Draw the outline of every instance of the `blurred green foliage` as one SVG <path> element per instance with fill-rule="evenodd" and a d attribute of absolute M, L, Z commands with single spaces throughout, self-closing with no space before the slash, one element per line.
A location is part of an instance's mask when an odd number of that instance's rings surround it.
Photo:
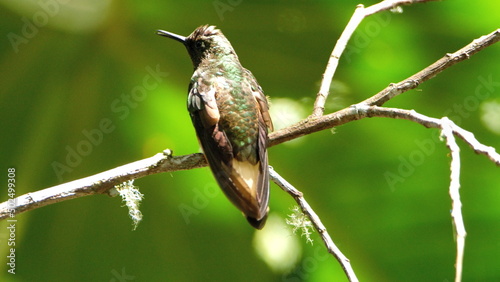
<path fill-rule="evenodd" d="M 187 35 L 200 24 L 216 24 L 233 44 L 243 65 L 252 71 L 270 99 L 289 101 L 309 114 L 329 54 L 358 2 L 354 1 L 145 1 L 39 0 L 27 1 L 1 0 L 0 5 L 0 98 L 2 187 L 6 187 L 7 167 L 15 167 L 18 195 L 77 179 L 149 156 L 170 147 L 177 155 L 200 151 L 186 109 L 186 89 L 193 67 L 183 46 L 155 35 L 156 28 Z M 316 233 L 313 247 L 301 238 L 302 256 L 291 272 L 276 273 L 261 260 L 253 248 L 254 231 L 234 207 L 219 193 L 208 168 L 147 177 L 134 182 L 145 196 L 141 208 L 144 218 L 135 232 L 120 199 L 103 196 L 86 197 L 41 208 L 16 217 L 16 275 L 7 274 L 7 222 L 0 223 L 1 281 L 346 281 L 338 262 L 328 255 Z M 301 191 L 322 219 L 336 243 L 350 259 L 361 281 L 453 281 L 455 248 L 450 215 L 448 152 L 435 131 L 403 120 L 367 119 L 270 148 L 270 164 Z M 328 112 L 359 102 L 393 82 L 400 81 L 445 55 L 498 28 L 499 1 L 493 0 L 473 2 L 462 0 L 425 3 L 404 7 L 404 14 L 384 13 L 367 18 L 358 29 L 341 59 L 328 104 Z M 449 116 L 484 143 L 500 149 L 499 132 L 488 127 L 485 103 L 500 104 L 500 46 L 492 46 L 409 92 L 388 102 L 387 106 L 411 109 L 434 117 Z M 467 235 L 463 281 L 500 281 L 500 169 L 460 141 L 462 162 L 461 189 Z M 285 219 L 294 201 L 272 184 L 271 212 Z M 188 217 L 180 211 L 183 204 L 195 208 L 196 212 Z M 479 96 L 477 88 L 486 81 L 494 81 Z M 387 175 L 397 176 L 395 182 L 387 181 Z M 0 194 L 0 200 L 7 200 L 6 192 Z"/>

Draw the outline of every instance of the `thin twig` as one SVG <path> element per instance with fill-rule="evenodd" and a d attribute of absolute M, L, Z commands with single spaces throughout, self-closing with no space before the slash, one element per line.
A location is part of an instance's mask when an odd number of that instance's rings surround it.
<path fill-rule="evenodd" d="M 352 107 L 355 112 L 357 112 L 359 119 L 366 117 L 384 117 L 409 120 L 422 125 L 428 128 L 436 128 L 443 129 L 443 123 L 442 119 L 432 118 L 418 113 L 413 110 L 407 110 L 395 108 L 390 108 L 374 106 L 368 106 L 361 104 L 359 104 Z M 474 134 L 460 127 L 453 122 L 449 121 L 447 124 L 451 129 L 454 135 L 460 138 L 467 143 L 472 150 L 476 153 L 487 157 L 498 166 L 500 166 L 500 154 L 496 152 L 495 148 L 482 144 L 475 138 Z"/>
<path fill-rule="evenodd" d="M 461 128 L 449 119 L 445 117 L 441 119 L 431 118 L 411 110 L 394 109 L 371 106 L 359 105 L 355 107 L 360 113 L 360 115 L 371 117 L 373 116 L 394 118 L 410 120 L 423 125 L 429 128 L 441 128 L 442 134 L 446 139 L 446 143 L 451 152 L 451 162 L 450 169 L 451 171 L 449 192 L 452 202 L 452 210 L 451 215 L 455 233 L 457 254 L 455 265 L 456 269 L 455 282 L 461 281 L 463 266 L 463 262 L 466 232 L 461 209 L 461 204 L 459 191 L 460 185 L 459 176 L 460 178 L 460 161 L 459 148 L 455 140 L 455 135 L 464 140 L 477 154 L 481 154 L 486 156 L 498 166 L 500 166 L 500 156 L 493 147 L 489 147 L 482 144 L 476 139 L 472 133 Z"/>
<path fill-rule="evenodd" d="M 337 68 L 340 57 L 347 45 L 348 41 L 354 32 L 365 16 L 364 11 L 364 5 L 358 5 L 354 13 L 346 27 L 337 42 L 331 54 L 321 82 L 320 89 L 317 95 L 316 100 L 314 104 L 314 108 L 311 117 L 319 117 L 323 115 L 324 110 L 324 106 L 329 93 L 330 86 L 334 75 Z"/>
<path fill-rule="evenodd" d="M 404 80 L 398 83 L 390 85 L 375 95 L 361 102 L 370 105 L 375 105 L 380 106 L 389 100 L 402 93 L 415 88 L 422 83 L 432 78 L 433 78 L 444 70 L 456 64 L 469 58 L 480 51 L 489 46 L 500 41 L 500 28 L 488 34 L 474 40 L 469 44 L 453 53 L 447 54 L 443 57 L 424 69 Z"/>
<path fill-rule="evenodd" d="M 421 71 L 398 83 L 392 83 L 387 87 L 375 95 L 359 103 L 361 104 L 382 106 L 381 105 L 398 95 L 415 88 L 422 83 L 432 78 L 453 65 L 466 59 L 500 40 L 500 28 L 489 34 L 474 40 L 468 45 L 453 53 L 445 56 Z M 336 112 L 316 118 L 309 118 L 273 133 L 269 134 L 270 140 L 270 146 L 272 146 L 306 135 L 344 124 L 356 120 L 355 116 L 351 116 L 351 108 L 346 108 Z"/>
<path fill-rule="evenodd" d="M 389 10 L 395 8 L 399 6 L 407 5 L 411 5 L 417 3 L 421 3 L 433 1 L 441 1 L 439 0 L 386 0 L 368 7 L 365 10 L 365 17 L 379 12 Z"/>
<path fill-rule="evenodd" d="M 323 115 L 324 111 L 324 107 L 329 93 L 330 86 L 338 65 L 341 56 L 346 47 L 348 42 L 357 28 L 364 18 L 379 12 L 385 11 L 401 5 L 410 5 L 414 3 L 436 1 L 438 0 L 386 0 L 366 8 L 361 4 L 356 7 L 356 9 L 346 27 L 339 38 L 331 54 L 321 82 L 320 89 L 317 95 L 314 105 L 313 112 L 310 117 L 313 118 L 317 118 Z"/>
<path fill-rule="evenodd" d="M 459 189 L 460 187 L 460 156 L 459 152 L 460 150 L 455 140 L 453 128 L 456 125 L 446 117 L 441 119 L 442 129 L 442 136 L 445 137 L 447 146 L 451 152 L 451 162 L 450 169 L 451 171 L 449 192 L 452 202 L 452 210 L 451 214 L 456 238 L 457 250 L 455 266 L 456 270 L 455 278 L 455 282 L 460 282 L 462 277 L 463 261 L 465 242 L 466 232 L 461 210 L 462 203 L 461 205 Z"/>
<path fill-rule="evenodd" d="M 351 281 L 358 281 L 358 280 L 348 258 L 345 256 L 335 244 L 328 233 L 320 218 L 314 211 L 307 202 L 303 196 L 303 193 L 298 190 L 292 185 L 282 177 L 270 166 L 269 168 L 270 176 L 271 180 L 277 184 L 281 188 L 286 192 L 292 196 L 301 208 L 304 214 L 306 214 L 311 221 L 314 227 L 319 234 L 327 249 L 329 253 L 331 253 L 341 265 L 350 282 Z"/>
<path fill-rule="evenodd" d="M 494 147 L 488 146 L 482 144 L 475 138 L 474 134 L 459 127 L 455 125 L 453 128 L 454 134 L 464 140 L 475 153 L 485 155 L 493 162 L 498 166 L 500 166 L 500 155 L 496 152 Z"/>

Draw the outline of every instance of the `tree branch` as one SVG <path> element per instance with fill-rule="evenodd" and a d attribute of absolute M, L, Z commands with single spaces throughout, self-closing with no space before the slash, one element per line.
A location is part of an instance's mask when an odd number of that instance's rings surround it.
<path fill-rule="evenodd" d="M 106 193 L 106 191 L 118 184 L 126 181 L 143 177 L 154 173 L 193 169 L 206 166 L 207 164 L 202 153 L 172 157 L 170 152 L 165 155 L 161 153 L 149 158 L 141 160 L 85 178 L 66 183 L 34 192 L 25 194 L 13 199 L 15 206 L 8 202 L 0 203 L 0 220 L 27 211 L 62 201 L 89 195 Z M 365 117 L 359 113 L 360 106 L 380 105 L 400 94 L 414 88 L 421 83 L 432 78 L 445 69 L 455 64 L 500 40 L 500 29 L 499 29 L 474 41 L 456 52 L 451 56 L 447 55 L 428 67 L 414 75 L 396 84 L 392 84 L 372 97 L 363 101 L 355 107 L 349 107 L 321 117 L 313 119 L 309 118 L 269 135 L 269 147 L 274 146 L 299 137 L 354 121 Z M 455 134 L 466 141 L 478 153 L 485 154 L 499 166 L 494 148 L 484 146 L 474 139 L 472 133 L 456 128 Z M 387 109 L 394 118 L 405 118 L 408 114 L 392 109 Z M 365 113 L 370 114 L 375 109 L 383 112 L 383 108 L 372 108 Z M 435 123 L 427 121 L 428 127 L 440 127 Z"/>
<path fill-rule="evenodd" d="M 303 196 L 303 193 L 296 189 L 296 188 L 283 178 L 270 166 L 269 168 L 270 176 L 271 180 L 277 184 L 281 188 L 292 196 L 302 209 L 303 213 L 307 215 L 316 230 L 320 235 L 329 253 L 331 253 L 341 265 L 346 275 L 350 281 L 358 281 L 358 280 L 348 258 L 345 256 L 335 244 L 328 233 L 325 226 L 324 226 L 319 217 L 310 206 L 307 202 Z"/>
<path fill-rule="evenodd" d="M 34 192 L 28 193 L 20 196 L 12 200 L 14 203 L 7 201 L 0 204 L 0 220 L 8 218 L 20 213 L 63 201 L 90 195 L 107 193 L 114 186 L 127 181 L 162 172 L 167 172 L 192 169 L 207 166 L 204 155 L 199 153 L 195 154 L 180 156 L 172 156 L 171 150 L 166 150 L 162 153 L 159 153 L 151 157 L 118 167 L 95 175 L 62 184 Z"/>
<path fill-rule="evenodd" d="M 355 11 L 343 32 L 337 42 L 331 54 L 320 85 L 320 89 L 318 93 L 315 101 L 312 115 L 310 117 L 314 119 L 323 115 L 325 103 L 329 93 L 330 86 L 339 62 L 341 56 L 346 47 L 349 40 L 363 19 L 373 14 L 391 9 L 401 5 L 410 5 L 414 3 L 436 1 L 438 0 L 386 0 L 366 8 L 361 4 L 357 6 Z"/>
<path fill-rule="evenodd" d="M 474 40 L 469 44 L 453 53 L 449 53 L 434 63 L 424 69 L 404 80 L 398 83 L 390 85 L 375 95 L 361 102 L 370 105 L 375 105 L 380 106 L 389 100 L 402 93 L 415 88 L 422 83 L 434 77 L 446 69 L 456 64 L 469 58 L 480 51 L 489 46 L 500 41 L 500 28 L 490 33 Z"/>
<path fill-rule="evenodd" d="M 498 166 L 500 166 L 500 156 L 493 147 L 488 147 L 478 142 L 472 133 L 461 128 L 447 118 L 437 119 L 428 117 L 411 110 L 406 110 L 363 105 L 360 107 L 355 106 L 362 116 L 373 117 L 385 117 L 409 120 L 420 124 L 428 128 L 440 128 L 444 137 L 446 138 L 446 146 L 450 149 L 452 161 L 450 167 L 451 172 L 449 192 L 452 202 L 452 210 L 451 214 L 453 222 L 456 241 L 457 252 L 455 265 L 456 269 L 455 280 L 457 282 L 461 281 L 463 265 L 463 260 L 466 232 L 461 209 L 461 204 L 459 191 L 460 185 L 460 161 L 459 148 L 455 141 L 454 135 L 464 140 L 476 153 L 485 155 Z"/>
<path fill-rule="evenodd" d="M 466 232 L 461 211 L 461 204 L 459 191 L 460 185 L 460 156 L 459 152 L 460 150 L 455 140 L 453 133 L 453 129 L 456 125 L 446 117 L 441 119 L 442 123 L 442 134 L 446 139 L 446 143 L 451 152 L 451 162 L 450 169 L 451 171 L 449 192 L 452 202 L 452 210 L 451 214 L 455 233 L 457 248 L 457 252 L 455 266 L 456 267 L 455 282 L 459 282 L 461 281 L 463 265 L 463 259 L 465 243 Z"/>
<path fill-rule="evenodd" d="M 460 127 L 446 118 L 446 125 L 443 125 L 443 119 L 432 118 L 418 113 L 413 110 L 405 110 L 396 108 L 392 108 L 373 106 L 369 106 L 361 104 L 357 105 L 353 105 L 352 108 L 357 114 L 360 119 L 366 117 L 384 117 L 396 119 L 402 119 L 409 120 L 422 125 L 428 128 L 435 128 L 442 129 L 445 127 L 450 127 L 453 134 L 454 135 L 464 140 L 475 153 L 487 156 L 490 160 L 498 166 L 500 166 L 500 154 L 496 152 L 495 148 L 481 144 L 474 136 L 474 134 Z"/>
<path fill-rule="evenodd" d="M 452 54 L 448 54 L 434 63 L 424 69 L 402 81 L 397 83 L 393 83 L 375 95 L 359 103 L 359 104 L 380 106 L 389 100 L 403 93 L 415 88 L 422 83 L 434 77 L 446 69 L 466 59 L 500 40 L 500 28 L 471 42 L 471 43 Z M 327 129 L 347 123 L 356 119 L 356 116 L 351 114 L 349 107 L 336 112 L 316 118 L 317 117 L 310 117 L 298 123 L 278 131 L 270 134 L 270 146 L 272 146 L 315 132 Z"/>

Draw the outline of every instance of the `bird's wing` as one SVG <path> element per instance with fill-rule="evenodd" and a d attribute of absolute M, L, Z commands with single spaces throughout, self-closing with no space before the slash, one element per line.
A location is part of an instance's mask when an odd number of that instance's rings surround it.
<path fill-rule="evenodd" d="M 221 115 L 217 106 L 216 95 L 217 83 L 203 83 L 202 78 L 199 77 L 192 80 L 188 97 L 188 109 L 199 140 L 211 169 L 218 183 L 226 195 L 247 217 L 254 218 L 258 221 L 262 219 L 267 213 L 268 194 L 268 181 L 266 145 L 267 141 L 267 130 L 262 144 L 261 132 L 259 124 L 259 145 L 258 154 L 259 162 L 253 163 L 235 158 L 235 148 L 228 138 L 225 130 L 221 128 L 220 123 Z M 265 164 L 261 163 L 263 159 Z"/>

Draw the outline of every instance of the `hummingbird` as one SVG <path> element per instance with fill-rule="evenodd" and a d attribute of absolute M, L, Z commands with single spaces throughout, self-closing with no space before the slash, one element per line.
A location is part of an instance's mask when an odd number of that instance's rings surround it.
<path fill-rule="evenodd" d="M 250 224 L 257 229 L 263 229 L 268 213 L 269 187 L 268 154 L 267 156 L 268 130 L 273 130 L 273 125 L 270 117 L 267 99 L 252 73 L 240 64 L 238 57 L 228 39 L 214 26 L 204 25 L 195 29 L 190 35 L 186 37 L 162 30 L 158 30 L 157 34 L 181 42 L 186 48 L 191 58 L 194 68 L 194 72 L 189 83 L 187 107 L 199 141 L 213 175 L 227 197 L 245 216 Z"/>

